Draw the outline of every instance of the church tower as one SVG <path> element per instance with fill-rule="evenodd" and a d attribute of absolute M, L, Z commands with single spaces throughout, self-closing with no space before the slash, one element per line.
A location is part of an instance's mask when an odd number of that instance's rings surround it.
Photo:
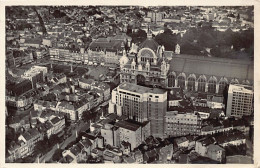
<path fill-rule="evenodd" d="M 148 25 L 147 35 L 147 39 L 152 39 L 152 32 L 150 28 L 150 25 Z"/>
<path fill-rule="evenodd" d="M 166 75 L 167 71 L 167 66 L 165 61 L 164 58 L 161 64 L 161 75 Z"/>
<path fill-rule="evenodd" d="M 135 70 L 136 66 L 135 58 L 133 58 L 133 60 L 131 64 L 131 69 L 134 70 Z"/>

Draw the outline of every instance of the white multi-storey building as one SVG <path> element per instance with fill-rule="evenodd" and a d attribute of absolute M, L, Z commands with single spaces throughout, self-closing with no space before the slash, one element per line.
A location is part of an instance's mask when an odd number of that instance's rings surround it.
<path fill-rule="evenodd" d="M 158 137 L 162 137 L 164 130 L 164 117 L 166 113 L 167 109 L 167 92 L 161 89 L 156 88 L 152 88 L 141 86 L 131 83 L 122 83 L 116 88 L 112 91 L 112 97 L 109 104 L 109 113 L 115 113 L 120 116 L 124 115 L 131 119 L 142 123 L 147 121 L 151 121 L 151 135 Z"/>
<path fill-rule="evenodd" d="M 252 86 L 243 85 L 239 85 L 238 84 L 234 85 L 230 85 L 229 87 L 228 94 L 227 106 L 226 115 L 228 117 L 232 116 L 237 117 L 241 117 L 244 115 L 248 115 L 252 114 L 253 110 L 253 90 Z"/>

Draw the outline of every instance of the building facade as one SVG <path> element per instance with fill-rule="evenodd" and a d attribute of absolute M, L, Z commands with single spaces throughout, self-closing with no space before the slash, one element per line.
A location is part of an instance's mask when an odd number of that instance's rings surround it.
<path fill-rule="evenodd" d="M 123 141 L 128 142 L 131 144 L 131 150 L 132 150 L 138 146 L 142 143 L 142 130 L 141 126 L 130 122 L 124 121 L 119 121 L 114 125 L 119 127 L 120 143 L 120 145 Z"/>
<path fill-rule="evenodd" d="M 208 92 L 214 94 L 219 94 L 221 95 L 228 84 L 240 84 L 251 85 L 253 82 L 253 75 L 254 70 L 252 61 L 237 60 L 225 58 L 206 57 L 200 56 L 181 54 L 180 52 L 173 54 L 169 59 L 166 55 L 167 51 L 164 51 L 164 46 L 160 46 L 152 37 L 151 31 L 148 30 L 147 38 L 144 42 L 140 44 L 137 50 L 137 56 L 133 58 L 129 56 L 123 56 L 120 60 L 120 82 L 128 82 L 143 85 L 157 85 L 166 88 L 170 88 L 179 87 L 185 90 L 196 92 Z"/>
<path fill-rule="evenodd" d="M 120 79 L 121 83 L 123 82 L 127 82 L 134 83 L 140 85 L 155 85 L 160 86 L 167 87 L 167 76 L 169 69 L 169 65 L 167 61 L 163 56 L 164 48 L 164 46 L 160 46 L 156 41 L 152 39 L 152 35 L 150 30 L 148 30 L 148 33 L 147 38 L 144 42 L 139 45 L 137 56 L 130 60 L 124 56 L 120 59 L 120 72 L 121 70 Z"/>
<path fill-rule="evenodd" d="M 116 88 L 112 92 L 112 97 L 109 103 L 109 113 L 116 113 L 120 116 L 124 115 L 133 120 L 143 123 L 150 120 L 151 128 L 151 135 L 158 137 L 162 137 L 164 132 L 164 117 L 166 113 L 167 109 L 167 92 L 161 89 L 155 88 L 150 88 L 130 83 L 122 83 Z"/>
<path fill-rule="evenodd" d="M 227 105 L 226 116 L 228 117 L 232 116 L 237 117 L 241 117 L 244 115 L 251 115 L 253 112 L 253 99 L 254 95 L 253 92 L 253 88 L 249 86 L 241 85 L 231 85 L 229 86 L 228 95 Z"/>
<path fill-rule="evenodd" d="M 200 134 L 201 124 L 201 120 L 200 116 L 193 113 L 189 113 L 174 111 L 167 111 L 165 117 L 165 124 L 164 135 L 165 137 L 170 136 L 175 136 L 194 135 L 198 135 Z"/>

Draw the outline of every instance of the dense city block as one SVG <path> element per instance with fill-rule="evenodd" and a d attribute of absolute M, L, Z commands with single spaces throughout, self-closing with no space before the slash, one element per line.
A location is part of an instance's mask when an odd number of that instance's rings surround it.
<path fill-rule="evenodd" d="M 254 19 L 253 6 L 163 6 L 156 7 L 128 6 L 6 6 L 6 31 L 5 84 L 5 162 L 10 163 L 154 163 L 198 164 L 253 163 L 254 131 Z"/>

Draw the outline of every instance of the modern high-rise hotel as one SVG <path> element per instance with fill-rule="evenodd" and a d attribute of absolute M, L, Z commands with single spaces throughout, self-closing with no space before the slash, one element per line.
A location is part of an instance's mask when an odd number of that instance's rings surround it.
<path fill-rule="evenodd" d="M 124 115 L 133 120 L 140 122 L 151 121 L 151 134 L 156 137 L 163 137 L 164 129 L 164 117 L 166 113 L 167 109 L 167 92 L 161 89 L 157 88 L 151 88 L 145 87 L 130 83 L 122 83 L 116 88 L 112 91 L 112 97 L 109 104 L 109 113 L 115 113 L 120 116 Z"/>

